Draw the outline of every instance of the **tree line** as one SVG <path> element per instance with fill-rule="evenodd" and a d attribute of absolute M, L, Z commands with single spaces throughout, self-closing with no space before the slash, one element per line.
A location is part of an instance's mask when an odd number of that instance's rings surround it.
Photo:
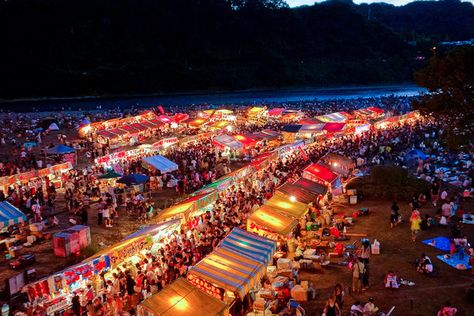
<path fill-rule="evenodd" d="M 474 37 L 474 6 L 456 0 L 417 2 L 401 7 L 380 4 L 366 5 L 355 5 L 350 2 L 333 0 L 311 6 L 289 8 L 283 0 L 11 0 L 0 3 L 0 98 L 54 96 L 129 94 L 199 90 L 227 90 L 305 86 L 320 86 L 411 81 L 415 70 L 423 65 L 423 60 L 417 57 L 431 54 L 428 48 L 439 40 L 459 40 Z"/>

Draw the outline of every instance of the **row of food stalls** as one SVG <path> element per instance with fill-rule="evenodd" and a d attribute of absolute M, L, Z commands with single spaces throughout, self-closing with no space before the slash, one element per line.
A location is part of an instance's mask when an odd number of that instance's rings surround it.
<path fill-rule="evenodd" d="M 402 115 L 389 117 L 374 123 L 374 127 L 377 129 L 385 129 L 394 127 L 398 125 L 415 122 L 419 120 L 421 116 L 419 112 L 420 111 L 412 111 Z"/>
<path fill-rule="evenodd" d="M 62 174 L 72 169 L 72 164 L 69 162 L 65 162 L 65 163 L 54 165 L 53 166 L 37 170 L 30 171 L 9 176 L 0 177 L 0 189 L 4 192 L 8 192 L 10 187 L 17 185 L 28 186 L 34 189 L 41 187 L 43 192 L 47 192 L 47 184 L 52 183 L 58 188 L 63 185 L 62 181 Z"/>
<path fill-rule="evenodd" d="M 281 143 L 280 133 L 268 129 L 266 129 L 256 133 L 236 134 L 232 135 L 226 134 L 222 134 L 214 137 L 213 140 L 214 145 L 223 150 L 223 155 L 226 156 L 230 155 L 231 151 L 238 152 L 242 152 L 250 150 L 258 147 L 262 148 L 263 147 L 273 148 L 280 145 Z"/>
<path fill-rule="evenodd" d="M 187 114 L 179 113 L 172 117 L 165 115 L 157 115 L 151 110 L 140 115 L 119 119 L 115 119 L 93 123 L 81 126 L 79 130 L 79 135 L 83 137 L 87 137 L 92 135 L 96 136 L 97 142 L 101 144 L 109 144 L 111 148 L 115 148 L 131 144 L 135 144 L 153 135 L 156 130 L 165 130 L 171 128 L 176 129 L 180 123 L 190 118 Z"/>
<path fill-rule="evenodd" d="M 113 274 L 117 272 L 117 268 L 126 264 L 134 264 L 144 259 L 150 253 L 157 255 L 159 249 L 165 246 L 173 235 L 179 232 L 180 221 L 168 221 L 158 224 L 145 227 L 116 244 L 100 251 L 96 254 L 78 264 L 29 284 L 15 283 L 16 292 L 26 293 L 28 298 L 28 306 L 37 309 L 43 309 L 47 315 L 53 315 L 70 308 L 72 304 L 72 297 L 76 294 L 80 296 L 81 305 L 86 306 L 87 301 L 86 294 L 88 285 L 92 285 L 95 293 L 101 293 L 101 274 L 106 280 L 112 280 Z"/>
<path fill-rule="evenodd" d="M 277 240 L 281 237 L 285 237 L 291 234 L 298 223 L 307 213 L 310 205 L 314 205 L 320 201 L 329 192 L 334 195 L 343 194 L 343 179 L 348 177 L 355 166 L 353 162 L 348 158 L 335 154 L 328 154 L 317 163 L 311 164 L 303 170 L 303 177 L 293 182 L 288 182 L 278 187 L 273 197 L 269 199 L 266 203 L 250 215 L 247 221 L 247 231 L 255 233 L 272 239 Z"/>

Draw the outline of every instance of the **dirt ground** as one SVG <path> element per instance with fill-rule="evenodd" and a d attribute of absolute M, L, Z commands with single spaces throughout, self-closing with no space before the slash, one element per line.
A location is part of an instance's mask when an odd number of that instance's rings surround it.
<path fill-rule="evenodd" d="M 370 212 L 368 216 L 359 217 L 350 231 L 357 233 L 367 233 L 372 242 L 375 238 L 381 242 L 381 255 L 372 255 L 370 259 L 370 289 L 360 294 L 348 293 L 352 280 L 352 274 L 349 268 L 332 264 L 326 269 L 319 268 L 316 272 L 301 272 L 301 278 L 311 280 L 317 289 L 317 296 L 316 301 L 311 301 L 304 305 L 308 315 L 321 315 L 326 301 L 331 294 L 335 284 L 340 282 L 344 287 L 346 295 L 343 315 L 348 315 L 350 306 L 357 300 L 365 302 L 371 297 L 375 299 L 376 306 L 387 312 L 392 306 L 396 306 L 392 315 L 435 315 L 441 304 L 448 300 L 459 309 L 458 315 L 473 315 L 474 306 L 468 304 L 464 298 L 465 291 L 474 281 L 470 271 L 459 271 L 435 258 L 443 252 L 420 242 L 423 240 L 438 236 L 450 236 L 446 228 L 431 228 L 431 230 L 421 232 L 417 241 L 412 243 L 409 223 L 404 223 L 391 230 L 389 223 L 391 201 L 363 201 L 354 207 L 350 207 L 346 204 L 335 207 L 337 213 L 350 215 L 355 208 L 368 207 Z M 383 283 L 384 278 L 388 270 L 394 270 L 400 278 L 413 281 L 417 284 L 411 287 L 402 285 L 399 289 L 385 289 Z M 415 261 L 424 251 L 433 261 L 435 272 L 433 276 L 422 275 L 416 271 Z M 474 225 L 464 225 L 462 231 L 472 243 L 474 239 Z M 404 219 L 408 219 L 412 209 L 405 203 L 399 202 L 400 212 Z M 421 208 L 422 214 L 427 212 L 434 216 L 435 211 L 429 204 Z M 348 243 L 354 242 L 357 237 L 353 237 Z"/>

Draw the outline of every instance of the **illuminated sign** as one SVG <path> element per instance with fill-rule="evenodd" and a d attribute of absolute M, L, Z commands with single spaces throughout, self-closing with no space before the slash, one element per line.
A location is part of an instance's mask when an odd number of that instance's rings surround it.
<path fill-rule="evenodd" d="M 221 288 L 217 287 L 210 283 L 190 274 L 188 276 L 188 280 L 195 286 L 201 290 L 223 301 L 224 299 L 224 295 L 225 291 Z"/>

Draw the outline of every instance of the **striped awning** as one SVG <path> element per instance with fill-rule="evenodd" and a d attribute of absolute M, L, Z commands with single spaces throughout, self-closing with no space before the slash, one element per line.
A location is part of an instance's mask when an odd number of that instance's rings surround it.
<path fill-rule="evenodd" d="M 214 251 L 189 270 L 188 275 L 189 279 L 199 278 L 223 289 L 237 294 L 242 298 L 248 293 L 250 289 L 256 285 L 264 274 L 266 266 L 273 255 L 276 248 L 276 243 L 265 238 L 249 233 L 235 227 L 234 229 L 221 243 Z"/>
<path fill-rule="evenodd" d="M 25 222 L 27 219 L 26 215 L 17 208 L 8 202 L 4 201 L 0 203 L 0 228 L 7 227 L 23 222 Z"/>

